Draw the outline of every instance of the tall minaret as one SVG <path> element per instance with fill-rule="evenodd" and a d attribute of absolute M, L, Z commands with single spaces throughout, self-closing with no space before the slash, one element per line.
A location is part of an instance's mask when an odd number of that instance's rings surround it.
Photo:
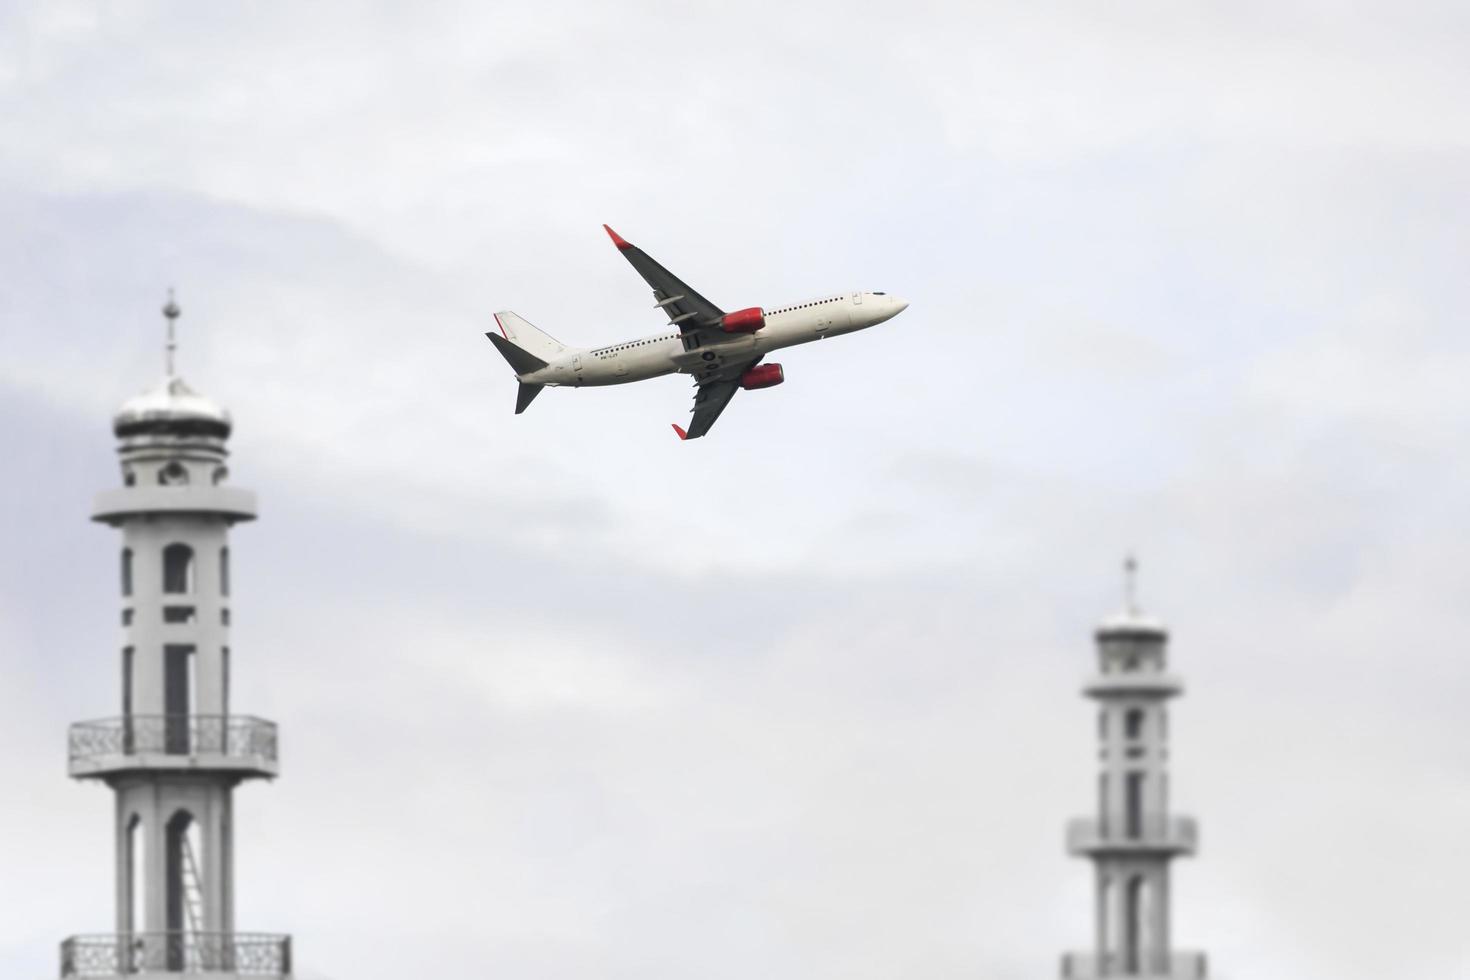
<path fill-rule="evenodd" d="M 188 387 L 175 371 L 175 327 L 180 311 L 171 294 L 163 312 L 167 322 L 166 375 L 159 385 L 125 403 L 114 418 L 123 487 L 99 493 L 91 518 L 123 532 L 119 560 L 122 636 L 117 655 L 122 681 L 120 716 L 72 725 L 69 735 L 69 774 L 103 781 L 115 792 L 116 932 L 68 938 L 61 946 L 61 976 L 290 976 L 290 940 L 287 936 L 236 933 L 234 920 L 233 789 L 246 778 L 272 778 L 278 773 L 276 728 L 273 723 L 231 712 L 231 682 L 229 529 L 256 516 L 254 494 L 228 485 L 226 441 L 232 429 L 229 414 Z"/>
<path fill-rule="evenodd" d="M 1069 852 L 1091 859 L 1095 870 L 1095 938 L 1092 952 L 1065 955 L 1061 975 L 1068 980 L 1127 977 L 1203 980 L 1207 973 L 1204 954 L 1176 952 L 1171 942 L 1169 880 L 1171 859 L 1195 852 L 1197 833 L 1194 819 L 1169 815 L 1167 773 L 1167 700 L 1183 692 L 1179 679 L 1166 673 L 1167 630 L 1160 622 L 1139 612 L 1136 598 L 1136 562 L 1130 557 L 1125 564 L 1124 610 L 1101 623 L 1095 632 L 1100 669 L 1085 686 L 1085 694 L 1099 702 L 1099 771 L 1097 816 L 1072 821 L 1068 828 Z"/>

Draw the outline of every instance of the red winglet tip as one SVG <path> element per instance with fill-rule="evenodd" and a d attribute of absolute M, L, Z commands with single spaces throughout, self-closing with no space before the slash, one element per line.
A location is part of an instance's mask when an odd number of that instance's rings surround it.
<path fill-rule="evenodd" d="M 605 223 L 603 226 L 618 249 L 627 249 L 631 247 L 630 243 L 625 240 L 609 226 Z"/>
<path fill-rule="evenodd" d="M 503 325 L 499 319 L 498 314 L 493 314 L 498 327 L 503 337 L 508 340 L 508 336 L 505 331 Z"/>
<path fill-rule="evenodd" d="M 671 424 L 673 429 L 681 440 L 688 440 L 687 431 L 677 424 Z"/>

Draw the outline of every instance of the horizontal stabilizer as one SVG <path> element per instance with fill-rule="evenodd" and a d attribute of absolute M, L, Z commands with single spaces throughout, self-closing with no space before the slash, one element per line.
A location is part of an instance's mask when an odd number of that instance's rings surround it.
<path fill-rule="evenodd" d="M 547 367 L 547 362 L 533 355 L 495 332 L 487 332 L 487 336 L 510 365 L 517 375 L 529 374 Z"/>

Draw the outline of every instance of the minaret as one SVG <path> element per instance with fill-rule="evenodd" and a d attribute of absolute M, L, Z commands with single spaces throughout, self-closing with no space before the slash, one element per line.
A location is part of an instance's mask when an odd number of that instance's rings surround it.
<path fill-rule="evenodd" d="M 175 371 L 175 323 L 180 311 L 171 294 L 163 312 L 167 321 L 166 374 L 161 384 L 126 402 L 114 418 L 123 487 L 99 493 L 91 518 L 120 530 L 121 641 L 116 656 L 122 679 L 120 716 L 76 724 L 69 731 L 69 770 L 72 777 L 105 781 L 115 794 L 116 924 L 113 934 L 74 936 L 61 944 L 62 977 L 290 976 L 290 939 L 285 936 L 236 933 L 234 919 L 233 790 L 241 781 L 278 774 L 276 725 L 231 711 L 231 681 L 229 529 L 255 517 L 254 493 L 228 485 L 226 441 L 232 428 L 229 414 L 188 387 Z"/>
<path fill-rule="evenodd" d="M 1171 939 L 1169 876 L 1171 859 L 1195 852 L 1197 835 L 1194 819 L 1169 814 L 1167 777 L 1167 701 L 1182 692 L 1181 681 L 1166 672 L 1167 630 L 1160 622 L 1139 612 L 1136 597 L 1136 562 L 1130 557 L 1125 564 L 1125 600 L 1123 610 L 1097 627 L 1098 673 L 1085 684 L 1085 694 L 1099 702 L 1099 771 L 1097 817 L 1070 821 L 1067 838 L 1070 853 L 1091 859 L 1095 873 L 1095 938 L 1092 952 L 1067 954 L 1062 961 L 1062 977 L 1069 980 L 1123 977 L 1204 980 L 1207 965 L 1202 953 L 1175 952 Z"/>

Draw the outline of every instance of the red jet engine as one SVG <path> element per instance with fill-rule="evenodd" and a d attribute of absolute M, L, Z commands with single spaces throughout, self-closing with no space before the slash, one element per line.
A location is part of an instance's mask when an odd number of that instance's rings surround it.
<path fill-rule="evenodd" d="M 730 333 L 753 333 L 763 328 L 765 324 L 763 310 L 757 306 L 728 313 L 722 317 L 721 326 L 724 331 Z"/>
<path fill-rule="evenodd" d="M 747 371 L 740 377 L 740 385 L 743 389 L 750 390 L 773 387 L 784 382 L 784 372 L 779 362 L 757 366 Z"/>

